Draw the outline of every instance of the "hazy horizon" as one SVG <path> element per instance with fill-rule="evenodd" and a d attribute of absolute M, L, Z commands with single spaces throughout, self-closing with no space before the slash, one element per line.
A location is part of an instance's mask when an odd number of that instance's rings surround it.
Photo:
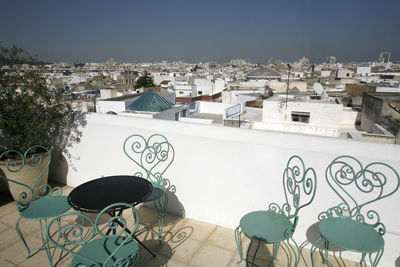
<path fill-rule="evenodd" d="M 220 63 L 225 63 L 232 59 L 248 59 L 253 63 L 265 64 L 272 57 L 291 62 L 306 56 L 313 62 L 318 63 L 324 61 L 327 56 L 335 56 L 339 62 L 364 62 L 377 60 L 380 52 L 387 51 L 392 53 L 392 60 L 399 60 L 400 51 L 399 20 L 400 1 L 345 0 L 329 1 L 306 0 L 300 1 L 263 1 L 259 0 L 243 1 L 236 0 L 206 1 L 185 1 L 179 0 L 167 2 L 153 0 L 125 2 L 115 1 L 70 1 L 66 2 L 46 1 L 7 1 L 2 5 L 1 28 L 1 45 L 6 46 L 15 45 L 33 54 L 38 54 L 38 59 L 49 62 L 103 62 L 112 57 L 121 62 L 183 61 L 192 63 L 214 61 Z"/>

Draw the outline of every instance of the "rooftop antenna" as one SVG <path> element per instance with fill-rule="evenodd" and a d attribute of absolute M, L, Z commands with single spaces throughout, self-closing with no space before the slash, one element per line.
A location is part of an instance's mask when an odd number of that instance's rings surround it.
<path fill-rule="evenodd" d="M 314 83 L 313 87 L 314 93 L 315 91 L 316 96 L 321 96 L 319 97 L 326 98 L 328 96 L 326 92 L 325 91 L 325 90 L 321 84 L 317 82 L 318 83 Z"/>

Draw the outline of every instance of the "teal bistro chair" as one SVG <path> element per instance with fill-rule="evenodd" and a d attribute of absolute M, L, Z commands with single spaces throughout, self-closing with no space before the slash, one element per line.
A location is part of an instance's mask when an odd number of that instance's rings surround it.
<path fill-rule="evenodd" d="M 286 202 L 281 206 L 275 203 L 271 203 L 268 210 L 262 210 L 250 212 L 241 218 L 240 223 L 235 232 L 235 237 L 240 258 L 239 263 L 243 261 L 243 257 L 241 239 L 241 231 L 251 239 L 247 252 L 246 260 L 246 265 L 256 266 L 254 263 L 261 242 L 269 243 L 273 243 L 273 257 L 268 266 L 276 259 L 281 242 L 286 241 L 295 257 L 294 266 L 298 265 L 300 258 L 300 252 L 297 244 L 292 237 L 295 231 L 298 221 L 298 216 L 300 209 L 310 204 L 313 200 L 315 195 L 317 183 L 315 169 L 305 167 L 303 160 L 298 156 L 292 156 L 289 160 L 283 173 L 283 185 Z M 258 242 L 251 261 L 249 255 L 254 240 Z"/>
<path fill-rule="evenodd" d="M 72 255 L 69 267 L 88 266 L 114 266 L 139 266 L 139 248 L 132 238 L 137 229 L 139 221 L 139 216 L 137 210 L 132 205 L 125 203 L 115 203 L 103 209 L 96 217 L 95 221 L 85 214 L 77 212 L 68 212 L 57 216 L 50 221 L 47 228 L 47 238 L 50 244 Z M 126 231 L 131 224 L 128 219 L 121 216 L 111 216 L 109 211 L 118 209 L 131 210 L 133 214 L 134 225 L 130 233 Z"/>
<path fill-rule="evenodd" d="M 331 208 L 319 215 L 319 230 L 322 237 L 314 243 L 311 249 L 312 263 L 314 267 L 314 253 L 319 248 L 325 251 L 323 261 L 326 265 L 333 266 L 329 261 L 328 254 L 330 244 L 345 250 L 361 253 L 360 265 L 367 266 L 368 259 L 370 266 L 377 266 L 384 252 L 384 241 L 383 236 L 386 231 L 385 225 L 380 220 L 378 212 L 368 207 L 369 205 L 394 194 L 399 188 L 400 178 L 398 172 L 393 168 L 385 163 L 377 162 L 372 162 L 364 167 L 358 159 L 346 155 L 335 158 L 328 166 L 325 173 L 326 179 L 333 192 L 338 195 L 342 202 L 338 205 Z"/>
<path fill-rule="evenodd" d="M 14 150 L 8 150 L 0 154 L 0 161 L 3 161 L 2 171 L 0 171 L 0 177 L 8 182 L 9 187 L 19 191 L 15 196 L 17 209 L 20 216 L 16 223 L 16 231 L 27 251 L 27 257 L 30 257 L 31 251 L 22 234 L 19 224 L 22 219 L 39 221 L 40 229 L 40 234 L 43 246 L 33 249 L 36 250 L 45 249 L 50 262 L 54 251 L 49 248 L 46 244 L 45 230 L 48 219 L 63 213 L 71 209 L 66 196 L 62 196 L 62 189 L 59 187 L 52 188 L 47 184 L 42 181 L 43 176 L 48 175 L 48 170 L 51 160 L 51 154 L 47 148 L 39 145 L 31 146 L 25 153 Z"/>
<path fill-rule="evenodd" d="M 172 163 L 175 157 L 175 152 L 173 147 L 169 142 L 166 137 L 160 134 L 154 134 L 146 138 L 137 134 L 133 134 L 124 140 L 123 148 L 125 155 L 135 163 L 134 176 L 142 177 L 148 180 L 152 183 L 153 189 L 151 195 L 147 198 L 145 202 L 153 202 L 158 214 L 158 232 L 153 231 L 151 225 L 144 226 L 158 236 L 161 245 L 162 242 L 162 233 L 165 220 L 165 216 L 168 204 L 168 198 L 167 191 L 175 193 L 176 189 L 174 185 L 171 185 L 170 180 L 164 177 L 164 174 Z"/>

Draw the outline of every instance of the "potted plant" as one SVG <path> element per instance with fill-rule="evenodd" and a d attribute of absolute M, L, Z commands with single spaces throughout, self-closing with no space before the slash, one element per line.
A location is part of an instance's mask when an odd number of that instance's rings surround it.
<path fill-rule="evenodd" d="M 8 49 L 4 47 L 0 46 L 0 129 L 3 141 L 0 149 L 0 153 L 9 149 L 14 149 L 23 153 L 34 145 L 41 145 L 48 148 L 52 153 L 56 157 L 67 151 L 67 149 L 73 142 L 78 142 L 82 134 L 78 127 L 86 125 L 85 117 L 85 113 L 80 110 L 79 105 L 73 101 L 73 94 L 62 86 L 54 87 L 47 86 L 45 79 L 39 71 L 35 68 L 24 69 L 22 64 L 28 64 L 28 66 L 37 66 L 38 62 L 30 57 L 21 49 L 14 46 Z M 14 198 L 20 194 L 12 192 Z M 47 183 L 46 177 L 42 177 L 45 183 Z M 31 153 L 37 153 L 35 150 Z M 2 168 L 3 172 L 7 171 Z"/>

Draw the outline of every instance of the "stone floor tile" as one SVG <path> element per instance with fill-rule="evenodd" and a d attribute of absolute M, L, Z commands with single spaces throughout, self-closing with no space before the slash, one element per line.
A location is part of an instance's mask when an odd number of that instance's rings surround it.
<path fill-rule="evenodd" d="M 238 263 L 239 260 L 236 258 L 235 258 L 226 266 L 231 267 L 246 267 L 251 265 L 246 265 L 246 262 L 243 260 L 242 262 Z M 268 262 L 267 261 L 263 261 L 259 259 L 256 259 L 253 263 L 261 267 L 266 266 L 267 266 Z M 272 265 L 272 267 L 277 267 L 274 265 Z"/>
<path fill-rule="evenodd" d="M 171 254 L 171 259 L 187 263 L 197 252 L 201 246 L 203 244 L 202 243 L 196 240 L 190 239 L 186 239 L 185 241 L 180 243 L 176 243 L 170 242 L 163 245 L 160 250 L 160 254 L 165 255 Z"/>
<path fill-rule="evenodd" d="M 214 225 L 204 222 L 196 220 L 191 219 L 189 221 L 183 226 L 189 230 L 190 227 L 192 230 L 192 234 L 191 232 L 190 238 L 193 239 L 200 241 L 205 241 L 210 235 L 214 230 L 216 227 L 216 225 Z"/>
<path fill-rule="evenodd" d="M 177 231 L 172 231 L 176 233 L 168 232 L 163 234 L 163 241 L 168 244 L 173 248 L 177 247 L 181 244 L 185 242 L 186 240 L 191 239 L 192 234 L 194 229 L 190 226 L 183 226 L 181 227 L 177 226 L 175 230 Z"/>
<path fill-rule="evenodd" d="M 230 262 L 233 256 L 233 252 L 222 248 L 206 244 L 204 244 L 188 263 L 195 266 L 227 266 Z"/>
<path fill-rule="evenodd" d="M 138 209 L 139 215 L 139 220 L 141 224 L 152 224 L 158 221 L 158 214 L 156 210 L 142 206 L 141 205 Z"/>
<path fill-rule="evenodd" d="M 168 212 L 165 216 L 165 220 L 164 225 L 168 226 L 169 225 L 175 225 L 182 220 L 186 218 L 178 216 L 177 216 L 173 214 L 168 214 Z"/>
<path fill-rule="evenodd" d="M 25 247 L 21 241 L 14 243 L 13 245 L 3 249 L 1 249 L 0 254 L 0 256 L 9 260 L 20 263 L 26 261 L 27 259 L 27 255 L 28 255 Z M 28 236 L 24 238 L 31 250 L 32 248 L 31 252 L 33 256 L 32 257 L 36 256 L 37 253 L 39 258 L 45 258 L 48 266 L 48 262 L 46 254 L 45 256 L 45 251 L 39 251 L 36 253 L 35 252 L 33 248 L 37 248 L 41 246 L 42 245 L 42 241 L 40 239 L 33 236 Z M 30 265 L 33 266 L 35 265 Z"/>
<path fill-rule="evenodd" d="M 162 234 L 164 243 L 165 242 L 167 242 L 185 239 L 190 238 L 193 232 L 193 227 L 185 225 L 188 223 L 189 219 L 185 218 L 179 218 L 179 220 L 174 220 L 172 224 L 171 219 L 169 224 L 164 225 L 163 230 L 163 234 Z M 157 226 L 153 226 L 153 231 L 158 231 L 158 227 Z"/>
<path fill-rule="evenodd" d="M 174 260 L 169 258 L 162 255 L 157 255 L 157 257 L 153 257 L 149 258 L 146 262 L 142 261 L 141 264 L 141 266 L 148 267 L 164 267 L 162 266 L 169 267 L 185 267 L 186 265 L 185 263 Z"/>
<path fill-rule="evenodd" d="M 9 214 L 17 210 L 16 206 L 16 202 L 14 201 L 8 201 L 4 203 L 1 203 L 0 208 L 0 218 Z"/>
<path fill-rule="evenodd" d="M 7 260 L 0 257 L 0 266 L 3 267 L 14 267 L 18 266 L 18 265 Z"/>
<path fill-rule="evenodd" d="M 4 231 L 11 228 L 11 227 L 2 223 L 0 223 L 0 232 Z"/>
<path fill-rule="evenodd" d="M 45 251 L 41 251 L 37 253 L 24 261 L 21 266 L 27 267 L 38 266 L 49 266 L 49 261 Z"/>
<path fill-rule="evenodd" d="M 19 223 L 19 226 L 21 231 L 24 235 L 27 234 L 36 234 L 39 238 L 40 236 L 40 224 L 38 220 L 28 220 L 23 218 Z M 43 223 L 43 228 L 44 226 L 44 221 Z"/>
<path fill-rule="evenodd" d="M 157 211 L 151 208 L 143 206 L 140 206 L 138 209 L 141 223 L 146 224 L 151 224 L 158 225 L 158 215 Z M 183 220 L 185 220 L 186 219 L 172 214 L 167 213 L 165 216 L 164 223 L 164 227 L 168 228 L 169 227 L 174 226 L 179 222 Z"/>
<path fill-rule="evenodd" d="M 238 248 L 237 247 L 235 239 L 235 234 L 234 236 L 235 231 L 231 229 L 219 226 L 216 227 L 216 228 L 211 234 L 206 241 L 210 244 L 216 246 L 224 248 L 228 250 L 234 251 Z"/>
<path fill-rule="evenodd" d="M 20 242 L 19 236 L 18 236 L 16 231 L 14 228 L 10 228 L 10 229 L 4 231 L 0 233 L 0 251 L 8 247 L 9 247 L 18 241 Z"/>
<path fill-rule="evenodd" d="M 6 215 L 0 217 L 0 222 L 9 226 L 14 227 L 16 222 L 19 218 L 20 216 L 19 212 L 15 208 L 13 212 L 9 213 Z"/>
<path fill-rule="evenodd" d="M 38 237 L 39 235 L 40 229 L 40 225 L 38 220 L 30 220 L 22 218 L 19 222 L 19 226 L 20 230 L 24 235 L 32 233 L 38 233 Z M 15 230 L 16 223 L 20 217 L 20 215 L 18 211 L 16 211 L 0 219 L 1 223 L 7 225 Z"/>

